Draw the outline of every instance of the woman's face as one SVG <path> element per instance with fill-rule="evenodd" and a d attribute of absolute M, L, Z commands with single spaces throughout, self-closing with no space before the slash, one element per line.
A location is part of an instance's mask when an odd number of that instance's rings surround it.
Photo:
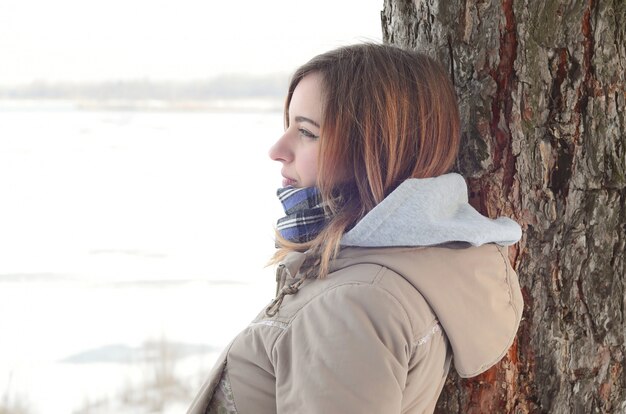
<path fill-rule="evenodd" d="M 301 79 L 294 90 L 289 107 L 289 125 L 285 132 L 270 149 L 269 154 L 270 158 L 283 164 L 281 172 L 283 179 L 283 186 L 305 187 L 316 186 L 318 159 L 319 140 L 322 111 L 322 78 L 318 73 L 310 73 Z"/>

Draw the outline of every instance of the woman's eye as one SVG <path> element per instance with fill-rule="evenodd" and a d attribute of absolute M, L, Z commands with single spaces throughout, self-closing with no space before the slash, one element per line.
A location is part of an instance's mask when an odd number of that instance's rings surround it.
<path fill-rule="evenodd" d="M 319 137 L 308 130 L 303 128 L 300 128 L 299 131 L 302 136 L 304 136 L 308 138 L 315 139 L 319 138 Z"/>

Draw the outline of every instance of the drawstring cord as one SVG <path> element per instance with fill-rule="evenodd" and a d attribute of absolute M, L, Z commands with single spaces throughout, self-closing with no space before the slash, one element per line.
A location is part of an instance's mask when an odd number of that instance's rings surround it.
<path fill-rule="evenodd" d="M 298 292 L 299 287 L 300 287 L 306 279 L 302 278 L 291 284 L 292 285 L 283 286 L 280 290 L 275 298 L 266 309 L 265 313 L 267 316 L 272 317 L 276 315 L 281 305 L 283 300 L 286 295 L 292 295 Z"/>
<path fill-rule="evenodd" d="M 291 252 L 285 260 L 278 264 L 276 271 L 276 292 L 275 297 L 265 311 L 265 313 L 268 317 L 272 317 L 276 315 L 286 295 L 292 295 L 298 292 L 298 290 L 305 280 L 305 276 L 296 280 L 296 276 L 307 255 L 297 252 Z M 291 279 L 289 284 L 287 284 L 287 278 Z"/>

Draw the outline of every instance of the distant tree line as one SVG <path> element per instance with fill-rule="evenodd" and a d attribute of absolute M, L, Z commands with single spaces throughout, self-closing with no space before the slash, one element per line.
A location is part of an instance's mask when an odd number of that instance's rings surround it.
<path fill-rule="evenodd" d="M 288 75 L 284 74 L 253 75 L 229 74 L 205 80 L 181 81 L 156 81 L 148 79 L 122 80 L 95 82 L 59 82 L 37 81 L 28 84 L 13 86 L 0 86 L 0 99 L 50 99 L 91 100 L 95 101 L 118 100 L 131 101 L 144 100 L 183 101 L 199 101 L 221 99 L 263 98 L 282 98 L 287 88 L 288 80 Z"/>

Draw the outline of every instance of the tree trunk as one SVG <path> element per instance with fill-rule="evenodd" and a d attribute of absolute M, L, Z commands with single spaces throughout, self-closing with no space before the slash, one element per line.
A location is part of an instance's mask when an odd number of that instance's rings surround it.
<path fill-rule="evenodd" d="M 504 361 L 477 378 L 462 381 L 452 372 L 437 406 L 438 413 L 626 413 L 625 335 L 626 165 L 626 0 L 499 0 L 385 0 L 381 16 L 384 42 L 424 51 L 445 63 L 456 86 L 460 106 L 464 141 L 457 167 L 468 179 L 472 204 L 487 216 L 507 215 L 521 223 L 525 236 L 510 252 L 510 258 L 519 275 L 525 300 L 524 318 L 516 341 Z"/>

